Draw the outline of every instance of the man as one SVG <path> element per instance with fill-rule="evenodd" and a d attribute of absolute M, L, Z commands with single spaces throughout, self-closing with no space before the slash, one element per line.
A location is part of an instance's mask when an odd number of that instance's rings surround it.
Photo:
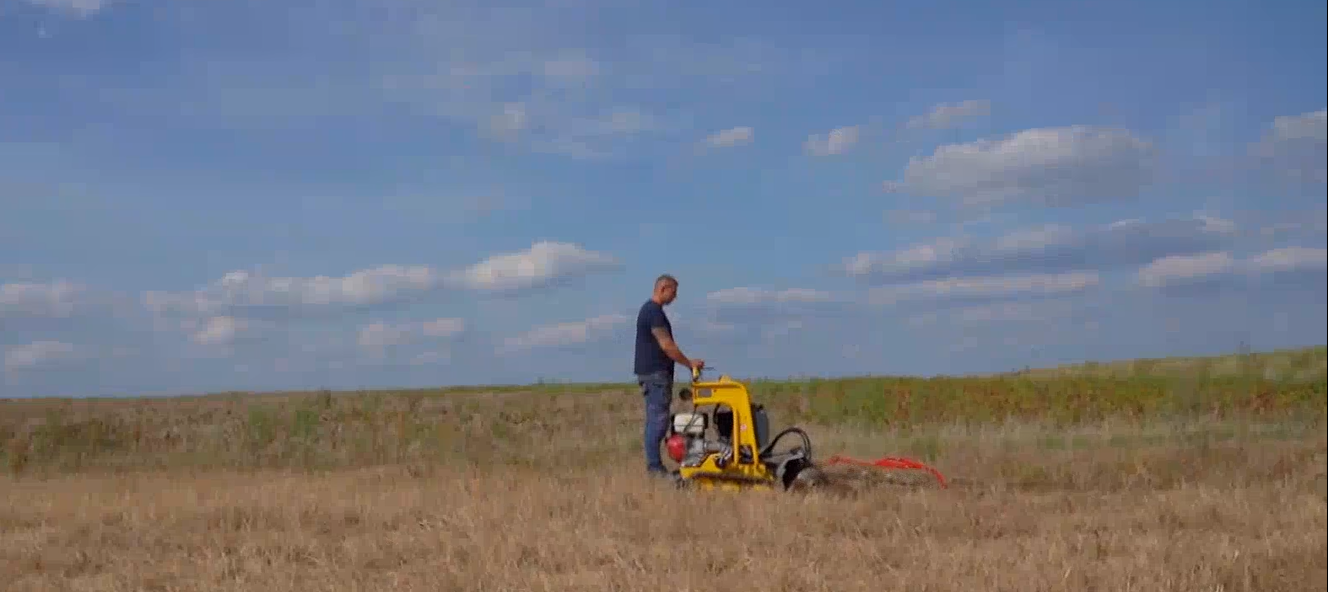
<path fill-rule="evenodd" d="M 640 308 L 636 325 L 635 370 L 645 403 L 644 446 L 648 474 L 668 475 L 660 456 L 660 445 L 667 433 L 672 396 L 675 365 L 680 364 L 690 369 L 705 367 L 702 359 L 690 359 L 683 354 L 673 339 L 671 323 L 662 308 L 676 300 L 678 282 L 673 276 L 666 274 L 656 278 L 652 295 Z"/>

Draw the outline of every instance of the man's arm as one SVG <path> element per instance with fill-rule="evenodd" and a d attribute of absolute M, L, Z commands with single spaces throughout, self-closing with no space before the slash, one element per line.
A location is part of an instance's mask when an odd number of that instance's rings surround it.
<path fill-rule="evenodd" d="M 662 349 L 671 359 L 680 364 L 689 368 L 693 368 L 693 362 L 684 355 L 672 337 L 667 328 L 660 326 L 654 326 L 651 331 Z"/>

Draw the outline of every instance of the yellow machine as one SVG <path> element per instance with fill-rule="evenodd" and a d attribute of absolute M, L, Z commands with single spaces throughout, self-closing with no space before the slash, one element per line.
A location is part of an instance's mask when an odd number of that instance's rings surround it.
<path fill-rule="evenodd" d="M 768 417 L 762 405 L 753 403 L 746 386 L 724 375 L 713 381 L 701 381 L 701 370 L 693 369 L 691 386 L 680 391 L 679 398 L 691 404 L 691 411 L 674 414 L 665 445 L 670 457 L 680 465 L 675 475 L 679 486 L 714 490 L 771 489 L 778 486 L 786 490 L 820 484 L 826 478 L 813 463 L 811 444 L 807 433 L 796 427 L 789 427 L 770 438 Z M 798 435 L 801 442 L 785 452 L 774 452 L 775 445 L 787 435 Z"/>

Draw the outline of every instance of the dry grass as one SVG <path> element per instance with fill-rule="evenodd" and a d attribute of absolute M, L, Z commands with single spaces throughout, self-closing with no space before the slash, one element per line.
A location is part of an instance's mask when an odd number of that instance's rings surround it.
<path fill-rule="evenodd" d="M 776 424 L 808 427 L 821 458 L 841 452 L 862 457 L 905 455 L 935 463 L 952 481 L 951 489 L 886 487 L 808 494 L 688 494 L 640 478 L 639 398 L 617 389 L 541 388 L 496 393 L 381 392 L 208 397 L 183 400 L 18 401 L 0 404 L 0 427 L 11 472 L 0 480 L 0 576 L 17 590 L 477 590 L 529 589 L 838 590 L 1328 590 L 1328 454 L 1322 380 L 1263 378 L 1248 397 L 1234 390 L 1214 409 L 1201 383 L 1168 384 L 1173 390 L 1131 400 L 1128 388 L 1159 387 L 1153 381 L 1067 380 L 1032 386 L 1025 380 L 916 381 L 907 391 L 939 397 L 976 386 L 971 398 L 1012 404 L 985 417 L 954 417 L 958 401 L 930 400 L 913 410 L 909 426 L 843 415 L 869 391 L 899 410 L 898 384 L 878 381 L 868 390 L 831 384 L 766 387 Z M 1100 401 L 1063 407 L 1061 415 L 1031 413 L 1014 398 L 1052 400 L 1058 388 L 1088 388 Z M 827 387 L 841 387 L 840 401 L 827 405 Z"/>
<path fill-rule="evenodd" d="M 965 482 L 948 490 L 873 491 L 845 498 L 825 495 L 677 493 L 613 468 L 544 473 L 526 468 L 417 468 L 393 466 L 310 474 L 278 471 L 83 475 L 7 484 L 0 517 L 7 528 L 0 544 L 0 574 L 12 578 L 14 590 L 216 590 L 741 589 L 912 590 L 944 589 L 1097 590 L 1325 590 L 1325 515 L 1322 437 L 1222 446 L 1204 455 L 1180 448 L 1138 448 L 1125 457 L 1098 449 L 1046 459 L 1018 450 L 988 455 L 967 465 L 951 462 Z M 1005 470 L 1040 469 L 1041 473 L 1010 478 Z"/>

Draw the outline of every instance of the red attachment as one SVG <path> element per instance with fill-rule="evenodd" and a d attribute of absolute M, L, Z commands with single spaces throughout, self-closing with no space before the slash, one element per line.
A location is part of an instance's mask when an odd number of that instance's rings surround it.
<path fill-rule="evenodd" d="M 686 450 L 686 439 L 683 435 L 675 434 L 666 439 L 666 447 L 669 457 L 676 462 L 681 462 L 685 456 Z"/>
<path fill-rule="evenodd" d="M 828 459 L 826 465 L 841 463 L 885 468 L 921 470 L 929 472 L 938 479 L 942 488 L 947 487 L 947 482 L 940 472 L 931 467 L 916 461 L 905 458 L 888 457 L 869 462 L 840 455 L 835 455 Z"/>

